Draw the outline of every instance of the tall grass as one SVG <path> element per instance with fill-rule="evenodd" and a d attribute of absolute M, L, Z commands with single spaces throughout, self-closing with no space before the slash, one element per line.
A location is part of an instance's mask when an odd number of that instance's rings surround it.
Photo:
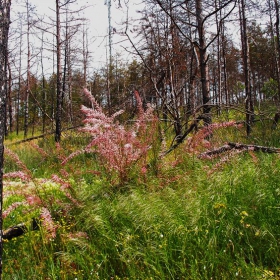
<path fill-rule="evenodd" d="M 198 159 L 195 151 L 191 152 L 188 140 L 171 154 L 159 160 L 156 155 L 161 150 L 157 145 L 151 150 L 150 159 L 155 160 L 148 167 L 147 172 L 141 176 L 136 172 L 126 183 L 126 188 L 112 188 L 95 154 L 82 154 L 72 159 L 70 163 L 62 167 L 60 163 L 72 153 L 84 145 L 83 141 L 73 137 L 62 142 L 60 147 L 55 147 L 54 143 L 46 142 L 37 143 L 51 156 L 45 158 L 36 147 L 25 144 L 17 148 L 18 156 L 32 172 L 34 183 L 41 182 L 42 177 L 48 180 L 36 185 L 36 191 L 51 214 L 56 227 L 56 236 L 51 239 L 42 222 L 38 231 L 29 231 L 24 235 L 4 243 L 4 280 L 23 279 L 148 279 L 279 279 L 280 236 L 280 166 L 279 155 L 249 152 L 232 155 L 227 161 L 218 158 L 210 160 Z M 23 222 L 27 224 L 41 213 L 39 208 L 20 205 L 4 219 L 4 228 Z M 5 208 L 17 201 L 26 199 L 22 195 L 25 189 L 31 191 L 30 184 L 23 181 L 12 181 L 5 186 Z M 219 146 L 227 141 L 234 141 L 243 134 L 242 128 L 228 127 L 214 133 L 209 147 Z M 14 171 L 17 167 L 11 160 L 7 159 L 5 172 Z M 62 184 L 70 184 L 70 199 L 61 188 Z M 264 144 L 259 136 L 263 132 L 257 132 L 252 138 L 260 139 L 258 144 Z M 199 149 L 205 148 L 204 141 Z M 274 130 L 275 140 L 278 133 Z"/>
<path fill-rule="evenodd" d="M 186 155 L 176 166 L 163 168 L 158 176 L 148 174 L 147 182 L 131 183 L 128 190 L 124 192 L 115 192 L 97 177 L 89 183 L 84 180 L 77 181 L 75 185 L 76 199 L 80 202 L 79 206 L 73 206 L 69 212 L 63 212 L 63 208 L 56 208 L 57 213 L 54 217 L 60 225 L 55 239 L 48 242 L 43 231 L 32 231 L 23 236 L 5 243 L 4 268 L 4 279 L 212 279 L 275 279 L 279 272 L 279 198 L 280 194 L 279 181 L 279 159 L 277 155 L 258 154 L 253 156 L 246 154 L 242 154 L 229 161 L 213 173 L 207 171 L 212 168 L 213 163 L 198 160 Z M 15 214 L 14 218 L 6 221 L 5 226 L 22 221 L 22 216 Z"/>

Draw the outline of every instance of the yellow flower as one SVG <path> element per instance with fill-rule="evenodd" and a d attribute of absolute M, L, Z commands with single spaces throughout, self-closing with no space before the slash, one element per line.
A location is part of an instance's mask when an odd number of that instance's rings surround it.
<path fill-rule="evenodd" d="M 241 214 L 241 215 L 245 217 L 245 216 L 249 216 L 247 212 L 246 211 L 242 211 Z"/>

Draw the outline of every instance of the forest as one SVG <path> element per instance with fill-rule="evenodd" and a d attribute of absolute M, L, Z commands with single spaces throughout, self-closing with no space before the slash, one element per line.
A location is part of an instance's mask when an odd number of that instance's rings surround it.
<path fill-rule="evenodd" d="M 27 279 L 59 279 L 63 280 L 116 279 L 280 279 L 280 130 L 280 29 L 279 0 L 105 0 L 107 33 L 101 36 L 86 15 L 90 8 L 94 11 L 93 18 L 99 14 L 97 1 L 58 0 L 48 1 L 48 12 L 43 13 L 35 0 L 0 0 L 0 254 L 0 280 Z M 114 18 L 116 10 L 124 16 L 119 19 Z"/>

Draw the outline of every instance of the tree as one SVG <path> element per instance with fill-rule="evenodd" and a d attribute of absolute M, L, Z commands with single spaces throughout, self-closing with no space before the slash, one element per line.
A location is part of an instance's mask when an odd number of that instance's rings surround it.
<path fill-rule="evenodd" d="M 212 102 L 210 93 L 209 72 L 209 50 L 221 31 L 221 27 L 223 22 L 231 13 L 235 9 L 237 1 L 233 0 L 213 2 L 200 0 L 192 1 L 162 0 L 146 0 L 147 8 L 143 13 L 142 37 L 138 46 L 131 40 L 136 52 L 141 58 L 145 66 L 148 70 L 157 95 L 161 101 L 163 113 L 169 116 L 171 121 L 174 125 L 176 142 L 181 142 L 186 135 L 188 128 L 188 117 L 191 111 L 195 115 L 203 110 L 198 117 L 204 120 L 205 125 L 211 124 L 212 119 L 211 112 Z M 217 32 L 213 36 L 209 36 L 208 25 L 217 23 Z M 221 14 L 222 16 L 214 18 L 217 13 Z M 143 45 L 143 36 L 145 39 L 146 45 Z M 125 30 L 129 31 L 128 24 Z"/>
<path fill-rule="evenodd" d="M 5 90 L 8 87 L 4 85 L 7 83 L 7 73 L 6 69 L 7 67 L 8 47 L 8 37 L 10 21 L 10 12 L 11 0 L 0 0 L 0 45 L 0 121 L 0 181 L 0 279 L 2 279 L 2 267 L 3 245 L 2 235 L 3 225 L 2 215 L 3 205 L 3 167 L 4 145 L 4 141 L 6 122 L 5 124 L 6 108 L 6 98 L 7 94 Z"/>
<path fill-rule="evenodd" d="M 56 115 L 55 119 L 56 123 L 55 134 L 55 140 L 56 142 L 60 142 L 61 135 L 61 131 L 62 105 L 63 100 L 62 83 L 62 76 L 61 55 L 61 31 L 60 12 L 61 6 L 59 0 L 56 0 L 56 48 L 57 68 L 57 83 L 56 85 L 57 89 L 57 94 L 56 103 L 57 101 L 56 110 Z M 65 4 L 67 4 L 68 0 Z"/>
<path fill-rule="evenodd" d="M 251 132 L 254 116 L 254 108 L 252 92 L 251 76 L 250 61 L 249 45 L 248 40 L 247 21 L 246 12 L 245 10 L 247 6 L 246 5 L 246 0 L 239 0 L 240 25 L 241 34 L 242 52 L 243 64 L 243 68 L 245 83 L 245 89 L 246 97 L 245 101 L 246 121 L 246 128 L 247 136 L 249 136 Z"/>
<path fill-rule="evenodd" d="M 26 88 L 24 102 L 24 138 L 26 138 L 28 133 L 29 119 L 29 102 L 30 92 L 30 88 L 31 64 L 30 66 L 31 59 L 30 40 L 30 28 L 31 24 L 30 19 L 30 7 L 29 2 L 30 1 L 26 0 L 26 6 L 27 26 L 27 30 L 26 34 L 27 38 L 26 37 L 27 45 L 27 69 Z"/>
<path fill-rule="evenodd" d="M 57 81 L 56 85 L 57 89 L 56 104 L 56 113 L 55 120 L 56 124 L 55 133 L 55 141 L 58 142 L 60 141 L 62 128 L 62 117 L 63 101 L 65 96 L 66 86 L 66 81 L 67 69 L 68 71 L 68 87 L 71 91 L 71 78 L 72 74 L 70 56 L 70 42 L 73 36 L 81 25 L 76 23 L 76 26 L 71 28 L 69 25 L 70 22 L 76 22 L 84 19 L 68 18 L 69 13 L 74 14 L 74 12 L 69 12 L 69 7 L 67 6 L 76 2 L 76 0 L 68 0 L 64 1 L 60 0 L 56 0 L 56 33 L 55 35 L 56 39 L 56 61 L 57 65 L 56 69 Z M 61 33 L 63 26 L 61 19 L 62 12 L 65 16 L 65 27 L 64 25 L 65 33 L 65 38 L 63 41 Z M 64 42 L 64 49 L 65 53 L 64 60 L 64 72 L 62 72 L 62 48 Z M 82 7 L 77 11 L 75 11 L 76 15 L 86 7 Z M 71 102 L 71 92 L 67 92 L 70 93 L 68 97 Z M 71 107 L 70 108 L 70 119 L 72 118 Z"/>

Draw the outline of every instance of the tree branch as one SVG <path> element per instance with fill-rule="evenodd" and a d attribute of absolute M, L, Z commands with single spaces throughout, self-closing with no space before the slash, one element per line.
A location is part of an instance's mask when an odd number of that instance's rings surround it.
<path fill-rule="evenodd" d="M 208 158 L 234 149 L 238 150 L 259 151 L 266 153 L 280 153 L 280 148 L 270 147 L 256 145 L 250 144 L 242 144 L 229 142 L 229 143 L 226 144 L 222 146 L 211 151 L 209 151 L 202 153 L 198 155 L 198 158 Z"/>
<path fill-rule="evenodd" d="M 29 227 L 24 223 L 19 224 L 15 226 L 10 227 L 7 229 L 3 231 L 3 233 L 2 238 L 6 240 L 10 240 L 17 237 L 22 235 L 26 233 L 28 230 L 33 231 L 34 231 L 39 229 L 39 225 L 38 220 L 34 218 L 32 221 L 30 226 Z"/>

